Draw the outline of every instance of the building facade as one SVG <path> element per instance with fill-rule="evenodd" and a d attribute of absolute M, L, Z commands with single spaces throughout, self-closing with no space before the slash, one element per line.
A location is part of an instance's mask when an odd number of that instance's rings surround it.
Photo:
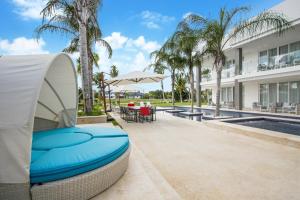
<path fill-rule="evenodd" d="M 243 109 L 247 110 L 252 109 L 258 105 L 264 108 L 268 109 L 273 105 L 280 104 L 286 107 L 295 105 L 300 103 L 300 14 L 299 10 L 300 4 L 300 0 L 286 0 L 270 9 L 273 11 L 280 12 L 287 16 L 293 27 L 292 29 L 287 31 L 284 35 L 280 36 L 271 30 L 267 30 L 254 37 L 241 39 L 230 42 L 225 51 L 227 60 L 222 72 L 221 91 L 221 104 L 238 109 Z M 210 94 L 209 101 L 213 104 L 216 100 L 216 73 L 212 66 L 212 57 L 208 56 L 204 59 L 202 67 L 209 70 L 209 74 L 203 76 L 200 83 L 202 90 L 208 90 Z"/>

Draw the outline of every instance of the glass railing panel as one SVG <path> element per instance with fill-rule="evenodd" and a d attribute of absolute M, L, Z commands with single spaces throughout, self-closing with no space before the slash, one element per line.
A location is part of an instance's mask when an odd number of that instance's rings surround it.
<path fill-rule="evenodd" d="M 265 71 L 277 69 L 293 66 L 300 65 L 300 50 L 296 51 L 294 51 L 287 54 L 277 55 L 279 56 L 274 56 L 269 58 L 269 63 L 263 63 L 258 65 L 257 70 L 258 71 Z"/>
<path fill-rule="evenodd" d="M 222 70 L 222 78 L 230 78 L 234 76 L 235 76 L 235 66 L 233 65 L 232 64 L 229 68 L 225 69 Z"/>

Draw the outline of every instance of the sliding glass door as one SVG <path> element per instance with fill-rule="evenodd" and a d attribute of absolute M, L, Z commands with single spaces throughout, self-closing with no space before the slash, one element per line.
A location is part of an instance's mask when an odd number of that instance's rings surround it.
<path fill-rule="evenodd" d="M 287 104 L 289 103 L 288 90 L 288 82 L 281 82 L 283 83 L 279 83 L 279 102 L 283 102 L 281 103 Z"/>
<path fill-rule="evenodd" d="M 221 102 L 233 102 L 233 94 L 234 96 L 233 91 L 233 87 L 223 87 L 225 88 L 221 88 Z"/>
<path fill-rule="evenodd" d="M 275 105 L 277 101 L 277 83 L 273 83 L 269 84 L 269 105 Z"/>
<path fill-rule="evenodd" d="M 274 105 L 278 102 L 282 103 L 286 105 L 293 104 L 299 104 L 300 102 L 300 81 L 293 81 L 291 82 L 270 83 L 264 84 L 260 84 L 259 93 L 260 101 L 261 105 L 265 106 L 269 106 Z"/>
<path fill-rule="evenodd" d="M 289 91 L 289 101 L 291 104 L 295 104 L 300 103 L 300 81 L 293 81 L 295 82 L 290 82 Z"/>
<path fill-rule="evenodd" d="M 264 106 L 268 106 L 268 84 L 261 84 L 260 87 L 260 104 Z"/>

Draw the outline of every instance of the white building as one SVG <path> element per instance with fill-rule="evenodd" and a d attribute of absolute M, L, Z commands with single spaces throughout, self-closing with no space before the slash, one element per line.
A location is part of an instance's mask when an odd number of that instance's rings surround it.
<path fill-rule="evenodd" d="M 222 73 L 221 90 L 221 102 L 224 104 L 231 104 L 237 109 L 252 109 L 255 102 L 264 106 L 268 107 L 279 102 L 287 106 L 294 104 L 300 103 L 300 10 L 300 0 L 286 0 L 270 9 L 282 13 L 292 22 L 294 29 L 288 31 L 282 36 L 275 35 L 272 31 L 266 31 L 256 37 L 240 39 L 239 41 L 231 41 L 226 50 L 227 61 Z M 216 73 L 212 66 L 212 57 L 206 57 L 203 63 L 203 68 L 210 68 L 209 76 L 203 77 L 201 84 L 202 90 L 211 90 L 212 95 L 211 98 L 212 102 L 216 102 Z"/>

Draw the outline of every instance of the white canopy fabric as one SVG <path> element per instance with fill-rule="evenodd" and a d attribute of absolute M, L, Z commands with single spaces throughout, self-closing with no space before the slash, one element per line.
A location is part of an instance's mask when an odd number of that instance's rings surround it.
<path fill-rule="evenodd" d="M 127 92 L 137 92 L 141 90 L 142 89 L 140 89 L 134 85 L 121 85 L 119 86 L 114 86 L 110 89 L 114 92 L 122 93 Z"/>
<path fill-rule="evenodd" d="M 73 63 L 68 55 L 62 53 L 54 55 L 41 55 L 7 56 L 0 57 L 0 154 L 0 183 L 29 183 L 29 174 L 31 155 L 31 151 L 32 135 L 34 130 L 43 130 L 61 127 L 67 127 L 74 126 L 76 122 L 77 98 L 77 79 Z"/>
<path fill-rule="evenodd" d="M 159 82 L 165 78 L 164 75 L 160 74 L 156 74 L 139 71 L 134 71 L 127 74 L 116 77 L 105 81 L 106 83 L 114 86 L 123 85 L 127 85 L 137 83 L 148 83 Z"/>

